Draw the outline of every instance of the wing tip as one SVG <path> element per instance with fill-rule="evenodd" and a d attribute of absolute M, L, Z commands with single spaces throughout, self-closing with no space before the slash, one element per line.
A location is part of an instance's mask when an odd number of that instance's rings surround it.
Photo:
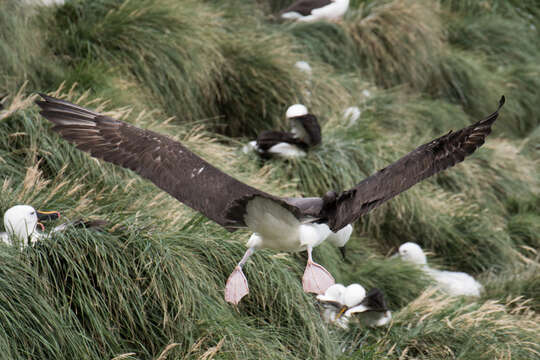
<path fill-rule="evenodd" d="M 504 95 L 502 95 L 499 101 L 499 106 L 497 110 L 497 111 L 500 110 L 505 103 L 506 99 Z"/>

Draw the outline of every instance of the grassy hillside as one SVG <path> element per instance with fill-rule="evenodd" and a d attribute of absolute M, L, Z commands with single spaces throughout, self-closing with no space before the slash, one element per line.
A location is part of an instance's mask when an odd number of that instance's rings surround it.
<path fill-rule="evenodd" d="M 354 0 L 342 22 L 299 24 L 279 22 L 274 15 L 291 1 L 99 0 L 67 0 L 64 6 L 34 8 L 17 0 L 0 0 L 0 95 L 8 94 L 0 114 L 0 214 L 17 203 L 58 210 L 67 218 L 107 219 L 113 224 L 104 231 L 73 229 L 25 249 L 0 244 L 0 351 L 8 359 L 524 359 L 540 359 L 540 147 L 540 7 L 536 1 L 498 0 Z M 306 255 L 259 251 L 244 267 L 251 293 L 235 308 L 222 299 L 226 279 L 245 250 L 248 231 L 231 234 L 128 171 L 92 159 L 57 137 L 32 103 L 37 91 L 49 93 L 178 139 L 206 160 L 249 184 L 278 195 L 320 196 L 329 189 L 344 190 L 425 142 L 452 129 L 458 129 L 494 111 L 501 94 L 508 100 L 485 145 L 464 163 L 418 185 L 356 222 L 346 262 L 341 261 L 339 251 L 327 243 L 314 250 L 314 257 L 345 285 L 354 282 L 383 289 L 395 317 L 389 327 L 374 329 L 353 325 L 347 332 L 322 323 L 314 296 L 302 292 L 301 279 Z M 262 162 L 253 154 L 243 154 L 239 148 L 261 130 L 284 126 L 284 113 L 288 105 L 302 101 L 321 120 L 324 143 L 299 160 Z M 415 241 L 427 250 L 433 267 L 471 272 L 486 287 L 481 299 L 451 298 L 434 290 L 418 268 L 386 257 L 405 241 Z M 348 106 L 359 106 L 362 116 L 354 124 L 342 116 Z M 311 76 L 293 66 L 302 59 L 313 67 Z"/>

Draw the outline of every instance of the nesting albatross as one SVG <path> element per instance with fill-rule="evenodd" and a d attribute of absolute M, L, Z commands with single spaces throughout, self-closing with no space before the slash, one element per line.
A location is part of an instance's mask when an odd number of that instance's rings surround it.
<path fill-rule="evenodd" d="M 305 156 L 308 149 L 320 144 L 322 138 L 321 133 L 321 129 L 316 117 L 308 112 L 307 108 L 301 104 L 294 104 L 287 109 L 286 116 L 290 123 L 291 132 L 287 132 L 270 130 L 261 132 L 255 141 L 251 141 L 248 145 L 244 146 L 243 151 L 246 153 L 251 149 L 257 152 L 263 158 L 269 158 L 274 155 L 286 158 L 293 158 Z"/>
<path fill-rule="evenodd" d="M 308 22 L 312 21 L 316 21 L 324 19 L 329 20 L 338 20 L 347 12 L 350 0 L 298 0 L 280 12 L 280 17 L 283 19 L 302 21 Z"/>
<path fill-rule="evenodd" d="M 42 95 L 43 101 L 35 102 L 42 108 L 41 115 L 55 124 L 53 129 L 79 149 L 88 152 L 93 156 L 132 170 L 153 183 L 183 203 L 200 212 L 231 232 L 244 226 L 254 232 L 247 244 L 248 250 L 227 281 L 224 295 L 227 301 L 236 304 L 249 292 L 247 281 L 242 271 L 243 265 L 256 249 L 267 248 L 283 251 L 308 251 L 308 260 L 302 282 L 305 291 L 321 294 L 334 283 L 334 279 L 325 268 L 312 260 L 312 249 L 327 239 L 339 247 L 344 246 L 350 235 L 350 224 L 363 215 L 422 180 L 462 161 L 483 144 L 504 102 L 504 96 L 500 100 L 498 109 L 486 118 L 456 132 L 451 132 L 419 147 L 399 160 L 362 181 L 353 188 L 339 193 L 330 190 L 323 197 L 301 198 L 277 197 L 259 190 L 237 180 L 219 170 L 190 151 L 180 143 L 160 134 L 143 129 L 53 97 Z"/>
<path fill-rule="evenodd" d="M 59 211 L 37 211 L 32 206 L 26 205 L 17 205 L 8 209 L 4 215 L 4 225 L 6 232 L 0 233 L 0 240 L 9 245 L 12 245 L 15 241 L 20 241 L 22 246 L 35 243 L 39 240 L 46 238 L 47 234 L 37 231 L 38 224 L 44 231 L 44 226 L 39 221 L 54 220 L 60 217 Z"/>

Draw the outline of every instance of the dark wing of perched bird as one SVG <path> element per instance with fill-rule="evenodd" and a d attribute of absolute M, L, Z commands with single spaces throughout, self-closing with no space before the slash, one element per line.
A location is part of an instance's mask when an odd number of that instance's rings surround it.
<path fill-rule="evenodd" d="M 96 229 L 101 231 L 106 230 L 104 229 L 110 225 L 110 223 L 106 220 L 99 219 L 93 220 L 88 220 L 78 219 L 74 221 L 73 220 L 72 226 L 76 227 L 77 228 L 91 228 Z"/>
<path fill-rule="evenodd" d="M 291 118 L 290 120 L 293 124 L 292 128 L 301 126 L 302 130 L 296 132 L 301 134 L 300 138 L 305 144 L 306 142 L 306 147 L 312 147 L 317 145 L 321 143 L 322 138 L 321 133 L 321 129 L 316 117 L 310 113 L 305 115 Z"/>
<path fill-rule="evenodd" d="M 36 101 L 43 111 L 39 113 L 55 124 L 53 130 L 59 133 L 63 138 L 76 145 L 78 149 L 88 152 L 93 156 L 132 170 L 153 183 L 183 203 L 202 213 L 214 221 L 231 231 L 244 224 L 238 224 L 225 217 L 227 206 L 236 199 L 252 195 L 258 195 L 273 199 L 272 196 L 247 185 L 220 171 L 190 151 L 180 143 L 158 133 L 138 128 L 129 124 L 52 97 L 41 95 L 45 101 Z"/>
<path fill-rule="evenodd" d="M 277 144 L 283 142 L 295 145 L 301 148 L 306 149 L 309 145 L 300 139 L 295 138 L 293 134 L 288 132 L 272 131 L 262 131 L 258 136 L 256 140 L 258 148 L 263 151 L 268 151 L 272 147 Z"/>
<path fill-rule="evenodd" d="M 364 299 L 364 300 L 360 303 L 370 309 L 367 311 L 377 311 L 381 312 L 383 311 L 387 311 L 388 309 L 383 293 L 378 288 L 374 288 L 369 291 Z"/>
<path fill-rule="evenodd" d="M 280 10 L 280 15 L 289 12 L 296 12 L 304 16 L 310 15 L 313 9 L 320 8 L 329 4 L 333 1 L 330 0 L 298 0 L 291 5 L 287 8 L 281 11 Z"/>
<path fill-rule="evenodd" d="M 331 229 L 336 231 L 353 222 L 366 213 L 419 182 L 433 175 L 462 161 L 484 143 L 485 139 L 491 132 L 491 127 L 499 115 L 499 111 L 505 101 L 504 95 L 500 100 L 497 110 L 486 118 L 458 131 L 449 133 L 419 147 L 392 164 L 362 181 L 355 187 L 336 196 L 334 200 L 325 202 L 325 207 L 322 211 L 321 218 L 326 219 Z"/>

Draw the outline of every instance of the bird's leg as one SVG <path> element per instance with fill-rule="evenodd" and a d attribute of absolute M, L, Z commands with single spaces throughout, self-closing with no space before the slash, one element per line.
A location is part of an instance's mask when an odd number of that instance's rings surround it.
<path fill-rule="evenodd" d="M 230 303 L 237 305 L 243 297 L 249 293 L 248 283 L 246 278 L 242 270 L 243 265 L 247 262 L 248 258 L 254 253 L 254 248 L 248 248 L 243 257 L 229 277 L 226 284 L 225 291 L 225 300 Z"/>
<path fill-rule="evenodd" d="M 322 266 L 312 261 L 312 247 L 308 245 L 307 249 L 308 255 L 308 260 L 306 268 L 302 279 L 303 287 L 304 291 L 319 294 L 324 294 L 327 288 L 335 283 L 333 276 Z"/>

